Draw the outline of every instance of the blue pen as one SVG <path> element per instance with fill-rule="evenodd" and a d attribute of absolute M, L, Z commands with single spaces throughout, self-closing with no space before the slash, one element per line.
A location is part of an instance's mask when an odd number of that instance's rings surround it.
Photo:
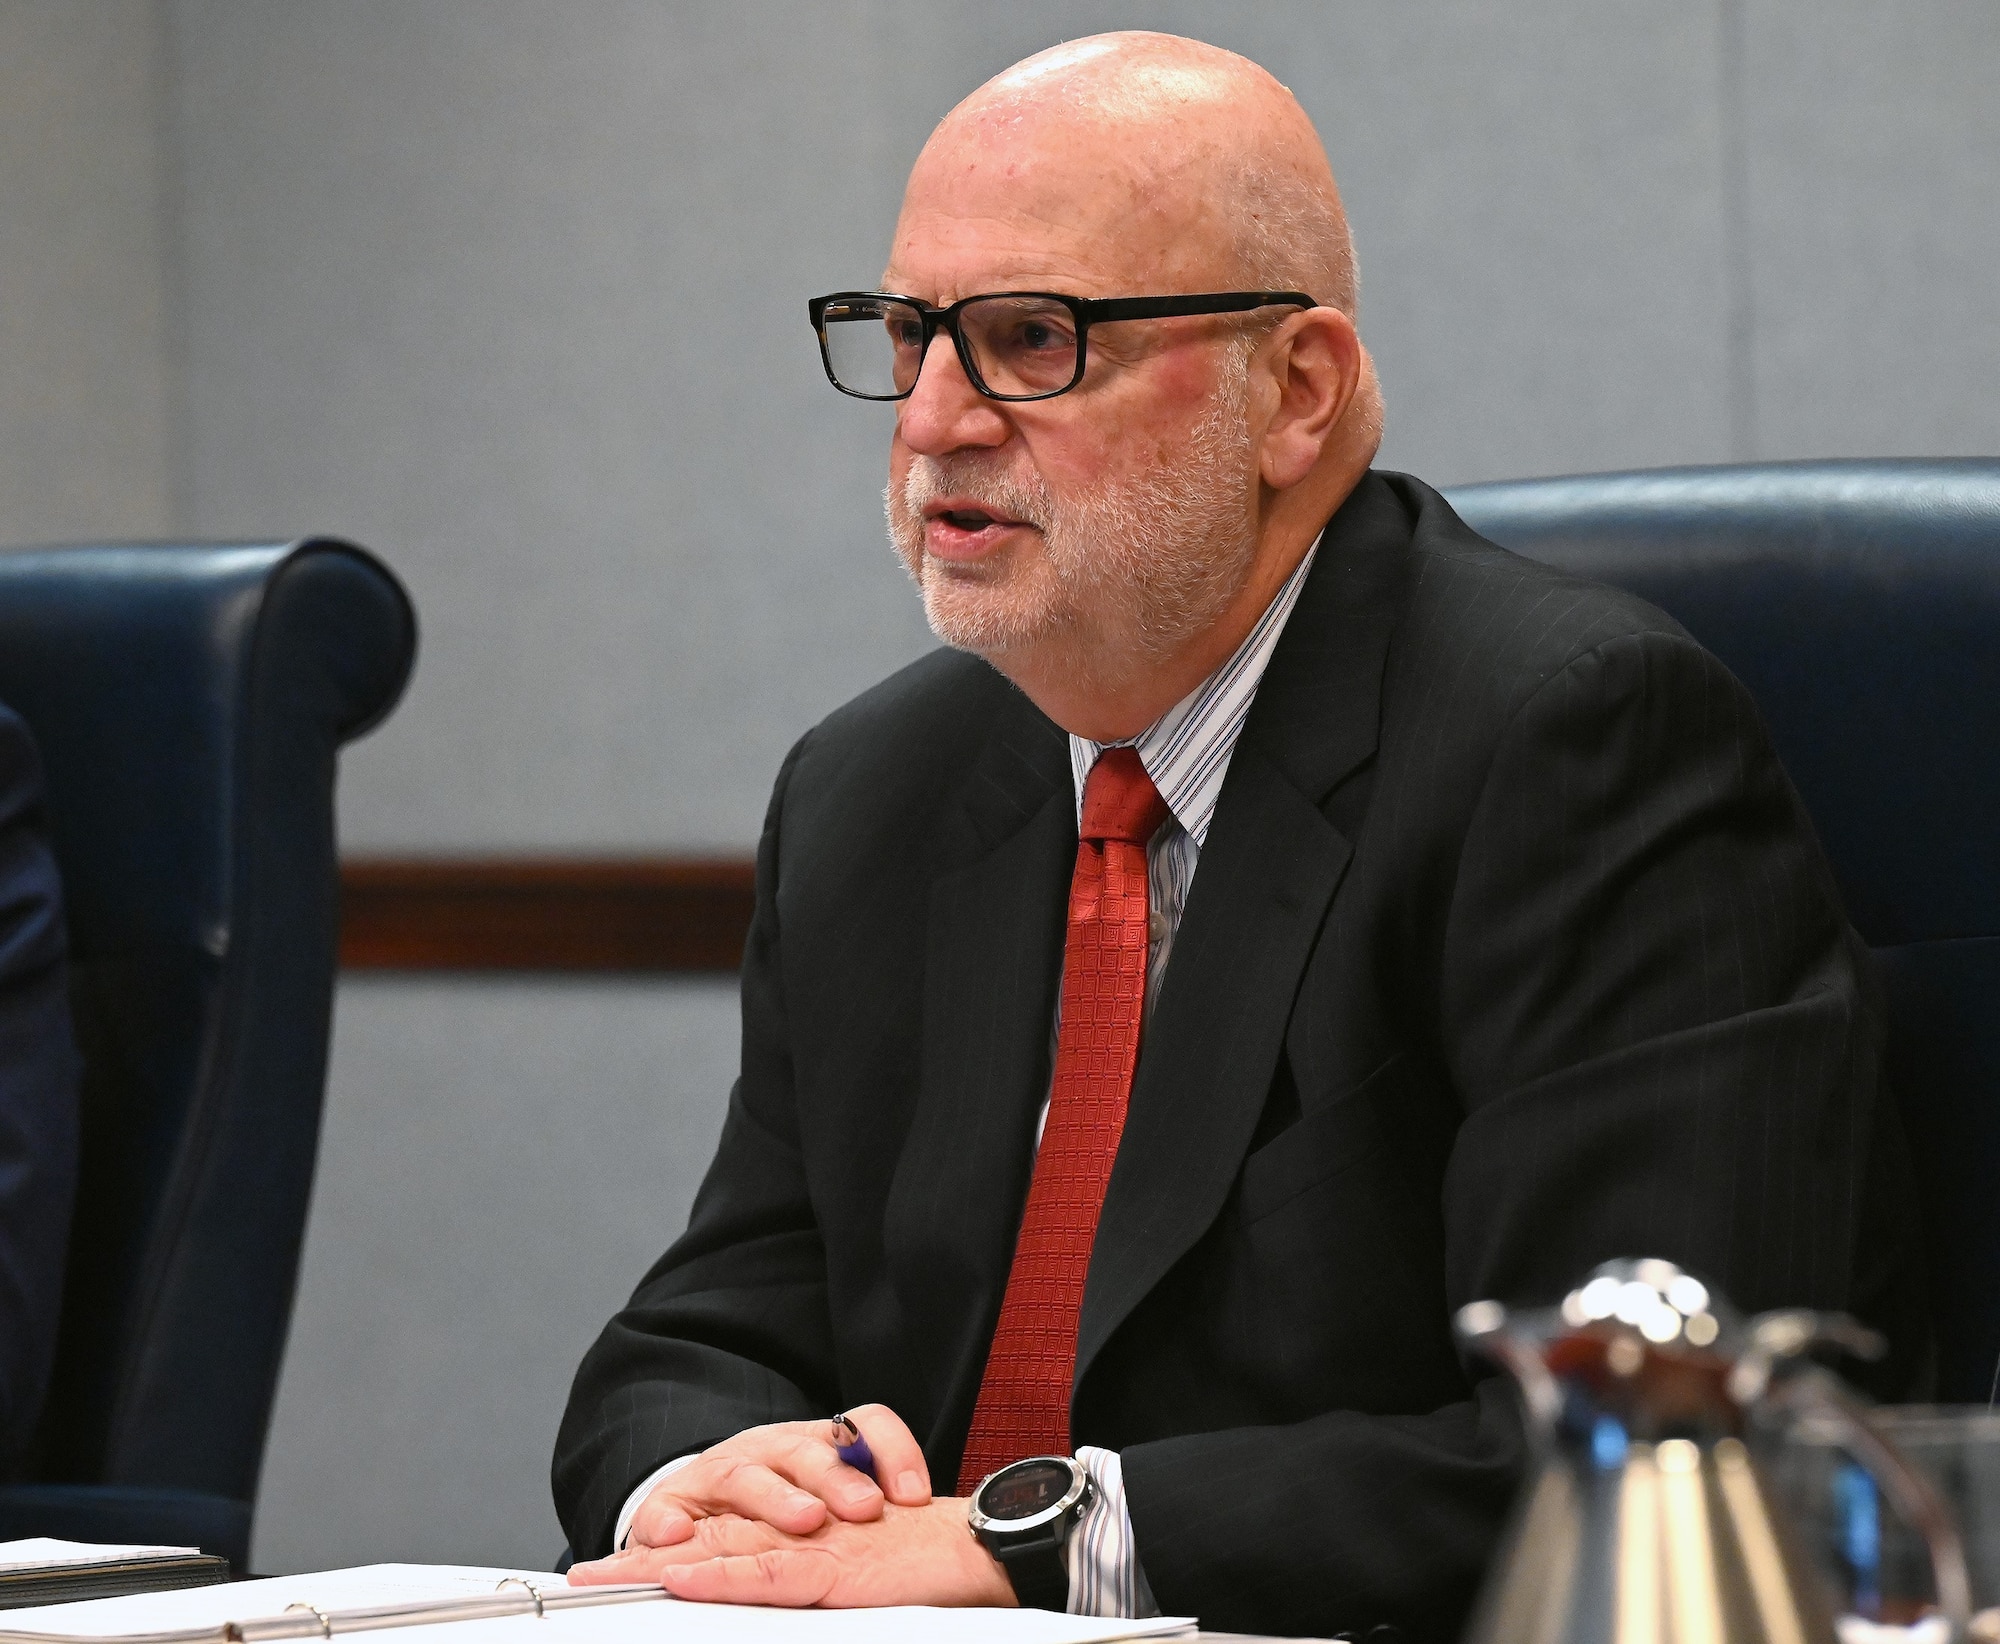
<path fill-rule="evenodd" d="M 850 1418 L 843 1413 L 832 1418 L 832 1438 L 837 1454 L 843 1462 L 861 1472 L 872 1480 L 876 1480 L 876 1463 L 868 1444 Z"/>

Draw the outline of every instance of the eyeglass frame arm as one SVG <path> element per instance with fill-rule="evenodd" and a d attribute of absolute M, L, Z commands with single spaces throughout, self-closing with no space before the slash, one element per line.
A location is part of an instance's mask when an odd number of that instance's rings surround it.
<path fill-rule="evenodd" d="M 1010 291 L 972 294 L 942 309 L 903 294 L 880 291 L 841 291 L 808 300 L 808 316 L 820 343 L 823 369 L 831 385 L 844 394 L 878 403 L 894 403 L 910 397 L 917 383 L 895 395 L 870 395 L 843 385 L 834 373 L 823 317 L 828 304 L 862 299 L 902 304 L 917 311 L 924 327 L 920 353 L 925 358 L 940 329 L 948 333 L 970 384 L 983 396 L 1005 403 L 1025 403 L 1055 397 L 1078 386 L 1088 367 L 1087 339 L 1090 325 L 1136 319 L 1241 313 L 1272 306 L 1319 307 L 1317 298 L 1295 291 L 1248 291 L 1123 298 L 1081 298 L 1069 294 L 1038 291 Z M 986 387 L 956 321 L 959 313 L 971 304 L 1005 298 L 1030 298 L 1054 301 L 1069 309 L 1077 323 L 1075 373 L 1063 387 L 1030 395 L 1003 395 Z"/>

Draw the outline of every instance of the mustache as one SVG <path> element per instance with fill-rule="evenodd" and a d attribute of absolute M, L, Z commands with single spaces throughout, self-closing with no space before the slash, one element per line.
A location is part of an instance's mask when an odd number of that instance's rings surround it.
<path fill-rule="evenodd" d="M 945 497 L 967 497 L 1004 517 L 1021 521 L 1045 531 L 1052 525 L 1057 508 L 1039 474 L 1027 479 L 1011 468 L 1001 468 L 977 456 L 961 455 L 938 459 L 918 454 L 912 460 L 902 488 L 902 504 L 909 518 L 919 520 L 928 506 Z"/>

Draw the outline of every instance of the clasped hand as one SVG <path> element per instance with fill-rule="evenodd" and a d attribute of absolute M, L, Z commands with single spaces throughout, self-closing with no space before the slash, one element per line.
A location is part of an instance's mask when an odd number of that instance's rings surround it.
<path fill-rule="evenodd" d="M 634 1516 L 625 1551 L 571 1569 L 572 1584 L 654 1582 L 683 1599 L 791 1606 L 851 1607 L 907 1604 L 1013 1606 L 1017 1600 L 1003 1569 L 969 1531 L 964 1499 L 934 1498 L 922 1450 L 902 1420 L 884 1405 L 865 1405 L 848 1413 L 875 1458 L 880 1485 L 838 1458 L 828 1420 L 782 1423 L 748 1430 L 708 1450 L 657 1484 Z"/>

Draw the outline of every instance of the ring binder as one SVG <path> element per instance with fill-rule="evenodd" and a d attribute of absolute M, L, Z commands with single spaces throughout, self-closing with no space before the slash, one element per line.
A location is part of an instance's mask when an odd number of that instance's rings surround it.
<path fill-rule="evenodd" d="M 849 1613 L 844 1621 L 826 1613 L 681 1602 L 652 1582 L 572 1587 L 561 1577 L 521 1568 L 385 1564 L 269 1578 L 245 1584 L 38 1609 L 12 1630 L 0 1624 L 0 1644 L 397 1644 L 392 1640 L 351 1636 L 387 1629 L 469 1621 L 464 1632 L 434 1630 L 412 1635 L 407 1644 L 547 1644 L 1112 1644 L 1189 1636 L 1195 1624 L 1186 1618 L 1117 1620 L 1030 1610 L 948 1612 L 918 1606 Z M 618 1608 L 648 1603 L 671 1607 L 643 1610 Z"/>
<path fill-rule="evenodd" d="M 656 1584 L 626 1584 L 542 1589 L 523 1578 L 508 1578 L 490 1595 L 329 1610 L 304 1602 L 294 1602 L 277 1615 L 231 1620 L 215 1626 L 90 1636 L 87 1644 L 277 1644 L 281 1641 L 318 1638 L 327 1641 L 340 1634 L 530 1614 L 545 1618 L 552 1612 L 616 1604 L 671 1600 L 671 1595 Z M 76 1633 L 0 1629 L 0 1644 L 84 1644 Z M 519 1586 L 525 1594 L 503 1590 Z"/>
<path fill-rule="evenodd" d="M 540 1587 L 523 1577 L 507 1577 L 497 1584 L 496 1590 L 503 1590 L 511 1586 L 522 1586 L 532 1595 L 537 1619 L 546 1619 L 546 1612 Z"/>

